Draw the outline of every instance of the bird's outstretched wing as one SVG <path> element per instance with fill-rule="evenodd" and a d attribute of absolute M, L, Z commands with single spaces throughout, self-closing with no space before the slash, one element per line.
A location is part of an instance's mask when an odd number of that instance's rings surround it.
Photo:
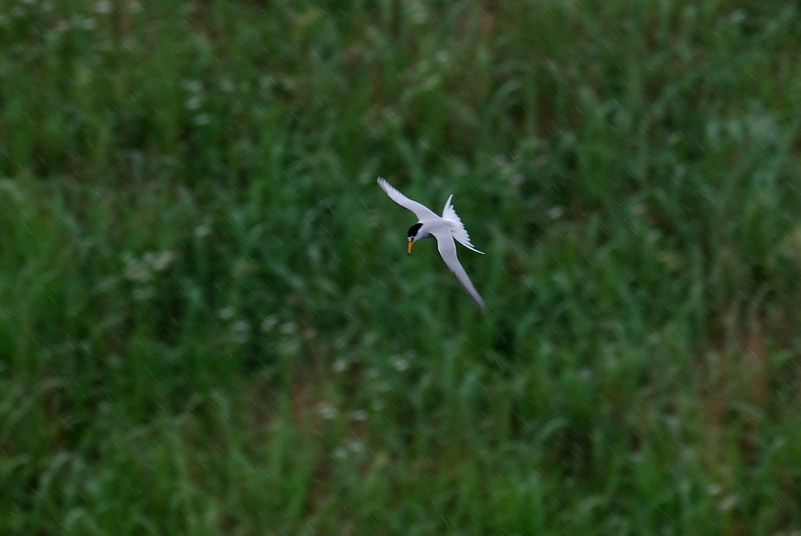
<path fill-rule="evenodd" d="M 448 267 L 456 276 L 463 287 L 474 300 L 482 310 L 485 310 L 485 303 L 475 288 L 466 272 L 458 260 L 456 248 L 453 238 L 450 234 L 440 233 L 436 233 L 435 236 L 437 240 L 438 248 L 440 255 Z"/>
<path fill-rule="evenodd" d="M 461 244 L 475 252 L 482 254 L 484 253 L 476 249 L 471 243 L 469 235 L 464 226 L 460 218 L 456 212 L 451 202 L 453 195 L 451 194 L 444 205 L 442 218 L 452 223 L 452 233 L 454 238 Z"/>
<path fill-rule="evenodd" d="M 412 200 L 407 197 L 391 185 L 384 179 L 380 177 L 376 180 L 379 185 L 387 194 L 390 198 L 398 204 L 411 211 L 421 220 L 426 218 L 437 217 L 435 213 L 420 203 Z"/>

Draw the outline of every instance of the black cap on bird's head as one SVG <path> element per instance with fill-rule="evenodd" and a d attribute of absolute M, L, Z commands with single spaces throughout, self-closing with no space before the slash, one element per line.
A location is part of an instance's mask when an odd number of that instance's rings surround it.
<path fill-rule="evenodd" d="M 409 228 L 408 233 L 408 241 L 409 241 L 407 253 L 410 254 L 411 252 L 412 246 L 420 228 L 423 224 L 418 222 Z"/>

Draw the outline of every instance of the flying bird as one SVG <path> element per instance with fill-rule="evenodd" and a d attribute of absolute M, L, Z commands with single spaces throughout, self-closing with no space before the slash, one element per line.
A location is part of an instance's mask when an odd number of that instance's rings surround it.
<path fill-rule="evenodd" d="M 453 195 L 449 196 L 444 206 L 442 218 L 422 204 L 410 199 L 392 186 L 384 178 L 378 177 L 377 183 L 393 201 L 414 213 L 419 221 L 408 229 L 408 249 L 406 253 L 410 254 L 415 241 L 433 237 L 437 239 L 438 249 L 443 260 L 450 270 L 454 273 L 465 290 L 471 296 L 481 309 L 485 310 L 485 304 L 458 259 L 456 250 L 455 241 L 475 252 L 484 254 L 472 245 L 468 234 L 461 220 L 455 211 L 451 202 Z"/>

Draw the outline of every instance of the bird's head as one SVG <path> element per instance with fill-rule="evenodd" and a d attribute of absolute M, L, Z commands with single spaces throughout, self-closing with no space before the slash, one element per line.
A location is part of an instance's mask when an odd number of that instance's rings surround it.
<path fill-rule="evenodd" d="M 410 227 L 408 231 L 408 248 L 407 253 L 410 254 L 412 249 L 413 244 L 418 235 L 418 233 L 423 223 L 417 223 Z"/>

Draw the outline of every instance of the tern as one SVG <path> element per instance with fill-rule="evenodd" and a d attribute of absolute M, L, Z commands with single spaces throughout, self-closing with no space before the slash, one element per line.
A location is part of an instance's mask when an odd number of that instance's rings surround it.
<path fill-rule="evenodd" d="M 468 234 L 451 202 L 453 195 L 449 196 L 444 206 L 442 218 L 422 204 L 410 199 L 392 186 L 384 178 L 378 177 L 377 183 L 393 201 L 414 213 L 419 221 L 408 229 L 408 249 L 406 253 L 410 254 L 415 241 L 433 237 L 437 239 L 438 249 L 443 260 L 450 270 L 454 273 L 465 290 L 474 300 L 483 311 L 486 306 L 458 259 L 455 243 L 457 241 L 472 251 L 483 254 L 472 245 Z"/>

